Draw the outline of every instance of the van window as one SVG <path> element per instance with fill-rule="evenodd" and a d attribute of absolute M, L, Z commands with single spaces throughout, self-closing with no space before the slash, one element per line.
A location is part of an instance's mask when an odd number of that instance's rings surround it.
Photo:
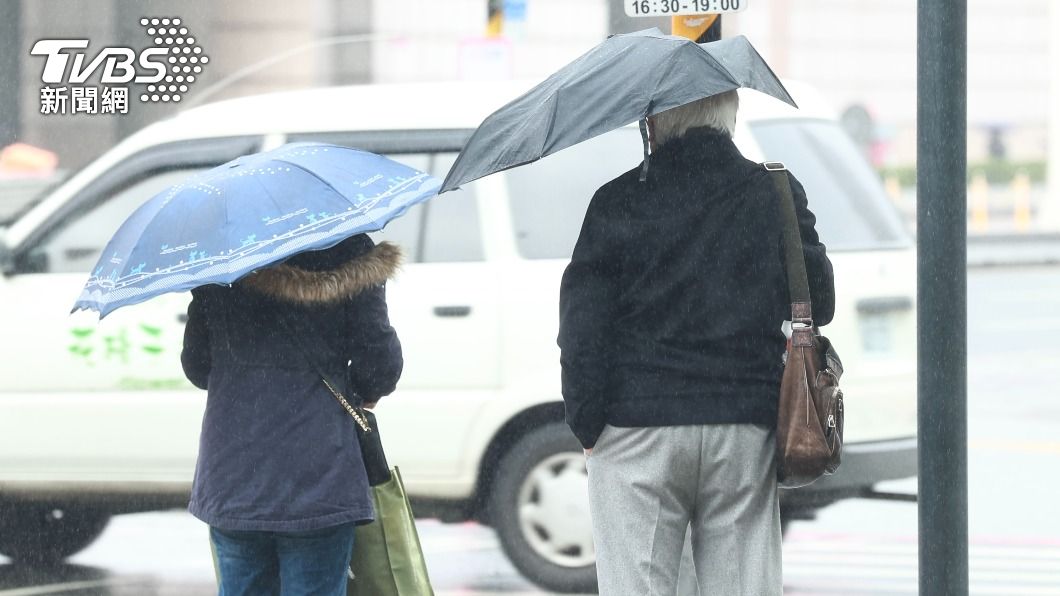
<path fill-rule="evenodd" d="M 369 234 L 376 242 L 389 241 L 401 246 L 408 262 L 463 262 L 480 261 L 484 259 L 483 242 L 474 186 L 473 184 L 429 199 L 413 207 L 401 217 L 391 220 L 382 231 Z M 386 157 L 443 179 L 455 160 L 457 154 L 453 152 L 432 154 L 393 154 Z"/>
<path fill-rule="evenodd" d="M 422 258 L 423 262 L 469 262 L 484 260 L 483 242 L 476 198 L 475 183 L 470 183 L 460 188 L 429 199 L 424 206 L 427 214 Z M 455 161 L 457 153 L 436 154 L 430 173 L 442 180 Z"/>
<path fill-rule="evenodd" d="M 207 168 L 190 168 L 166 171 L 142 179 L 85 212 L 70 217 L 46 238 L 38 248 L 32 251 L 35 262 L 40 263 L 38 272 L 63 273 L 88 273 L 98 260 L 104 247 L 119 227 L 134 210 L 156 194 L 192 175 L 202 172 Z"/>
<path fill-rule="evenodd" d="M 619 175 L 637 166 L 643 160 L 643 148 L 639 130 L 632 128 L 623 128 L 602 135 L 556 153 L 536 162 L 508 170 L 505 174 L 509 193 L 518 249 L 523 257 L 531 259 L 570 259 L 589 203 L 598 188 Z"/>
<path fill-rule="evenodd" d="M 831 250 L 863 250 L 908 245 L 909 237 L 896 210 L 885 194 L 879 180 L 845 132 L 836 123 L 825 120 L 793 120 L 750 122 L 750 129 L 768 161 L 782 161 L 805 188 L 811 209 L 817 217 L 817 230 L 823 243 Z"/>
<path fill-rule="evenodd" d="M 384 241 L 390 242 L 400 246 L 408 262 L 418 262 L 418 256 L 420 252 L 424 203 L 411 207 L 405 214 L 388 222 L 383 230 L 368 234 L 377 243 Z M 428 171 L 430 163 L 431 155 L 424 153 L 389 154 L 386 157 L 413 168 L 423 171 Z"/>

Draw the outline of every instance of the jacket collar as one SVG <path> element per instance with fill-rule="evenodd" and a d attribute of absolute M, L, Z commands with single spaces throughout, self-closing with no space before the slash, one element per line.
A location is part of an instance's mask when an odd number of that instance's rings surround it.
<path fill-rule="evenodd" d="M 284 264 L 271 267 L 253 273 L 238 282 L 245 287 L 278 300 L 306 305 L 341 302 L 372 287 L 383 284 L 399 270 L 402 260 L 400 247 L 387 242 L 381 242 L 366 253 L 349 261 L 334 269 L 326 271 L 310 271 Z"/>
<path fill-rule="evenodd" d="M 689 163 L 714 164 L 742 156 L 732 139 L 728 134 L 709 127 L 695 127 L 687 130 L 683 136 L 671 140 L 657 148 L 650 156 L 649 170 L 657 166 L 664 168 L 689 165 Z"/>

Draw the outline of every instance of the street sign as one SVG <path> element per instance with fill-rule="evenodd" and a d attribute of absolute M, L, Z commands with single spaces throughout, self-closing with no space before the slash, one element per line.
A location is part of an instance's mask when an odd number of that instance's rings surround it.
<path fill-rule="evenodd" d="M 630 17 L 650 17 L 688 15 L 730 13 L 739 12 L 746 9 L 749 0 L 625 0 L 624 5 L 625 14 Z"/>

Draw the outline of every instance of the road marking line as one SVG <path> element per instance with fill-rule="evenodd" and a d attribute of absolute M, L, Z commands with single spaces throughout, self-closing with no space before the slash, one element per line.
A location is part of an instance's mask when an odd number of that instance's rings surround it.
<path fill-rule="evenodd" d="M 918 557 L 914 554 L 904 555 L 890 554 L 851 553 L 835 553 L 829 558 L 837 564 L 850 565 L 864 565 L 882 567 L 907 567 L 911 565 L 915 568 L 918 563 Z M 1060 567 L 1055 562 L 1047 560 L 1030 561 L 1013 558 L 982 558 L 970 557 L 970 566 L 972 570 L 1026 570 L 1060 574 Z M 783 559 L 785 564 L 819 563 L 821 558 L 819 553 L 790 553 L 786 552 Z"/>
<path fill-rule="evenodd" d="M 1060 455 L 1060 441 L 1050 441 L 1046 440 L 1036 441 L 1030 441 L 1024 440 L 1020 441 L 988 439 L 974 439 L 969 442 L 969 448 L 974 450 L 1000 452 Z"/>
<path fill-rule="evenodd" d="M 806 576 L 851 579 L 864 578 L 887 579 L 916 579 L 918 570 L 914 567 L 909 569 L 894 569 L 862 566 L 856 569 L 849 568 L 839 571 L 822 560 L 816 565 L 785 566 L 784 577 L 795 577 Z M 1041 584 L 1056 586 L 1060 581 L 1060 574 L 1049 572 L 1040 573 L 993 571 L 979 571 L 972 569 L 969 574 L 972 583 L 985 582 L 1001 582 L 1021 584 Z"/>
<path fill-rule="evenodd" d="M 785 544 L 785 553 L 824 553 L 835 554 L 837 546 L 842 546 L 847 553 L 880 554 L 918 555 L 918 549 L 915 543 L 906 545 L 868 544 L 825 542 L 811 542 L 793 541 Z M 1060 549 L 1053 547 L 1032 548 L 1034 547 L 978 546 L 972 545 L 969 550 L 970 559 L 1008 559 L 1012 558 L 1053 561 L 1060 561 Z"/>
<path fill-rule="evenodd" d="M 852 594 L 880 594 L 910 596 L 916 596 L 919 589 L 917 582 L 904 580 L 898 581 L 879 580 L 838 585 L 833 582 L 823 583 L 806 582 L 800 581 L 795 583 L 784 581 L 784 593 L 801 594 L 841 594 L 845 596 Z M 972 585 L 970 592 L 976 596 L 1060 596 L 1060 588 L 1033 588 L 1029 586 L 1017 584 L 998 584 L 987 587 Z"/>

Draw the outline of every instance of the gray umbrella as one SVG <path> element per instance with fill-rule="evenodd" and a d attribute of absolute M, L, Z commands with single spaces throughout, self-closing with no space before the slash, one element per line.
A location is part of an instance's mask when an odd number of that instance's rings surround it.
<path fill-rule="evenodd" d="M 703 44 L 685 38 L 662 34 L 657 28 L 634 33 L 612 36 L 529 91 L 487 117 L 473 134 L 450 170 L 439 193 L 487 175 L 531 162 L 578 143 L 663 111 L 700 99 L 742 87 L 758 90 L 795 106 L 795 102 L 769 67 L 745 37 L 741 36 Z"/>

